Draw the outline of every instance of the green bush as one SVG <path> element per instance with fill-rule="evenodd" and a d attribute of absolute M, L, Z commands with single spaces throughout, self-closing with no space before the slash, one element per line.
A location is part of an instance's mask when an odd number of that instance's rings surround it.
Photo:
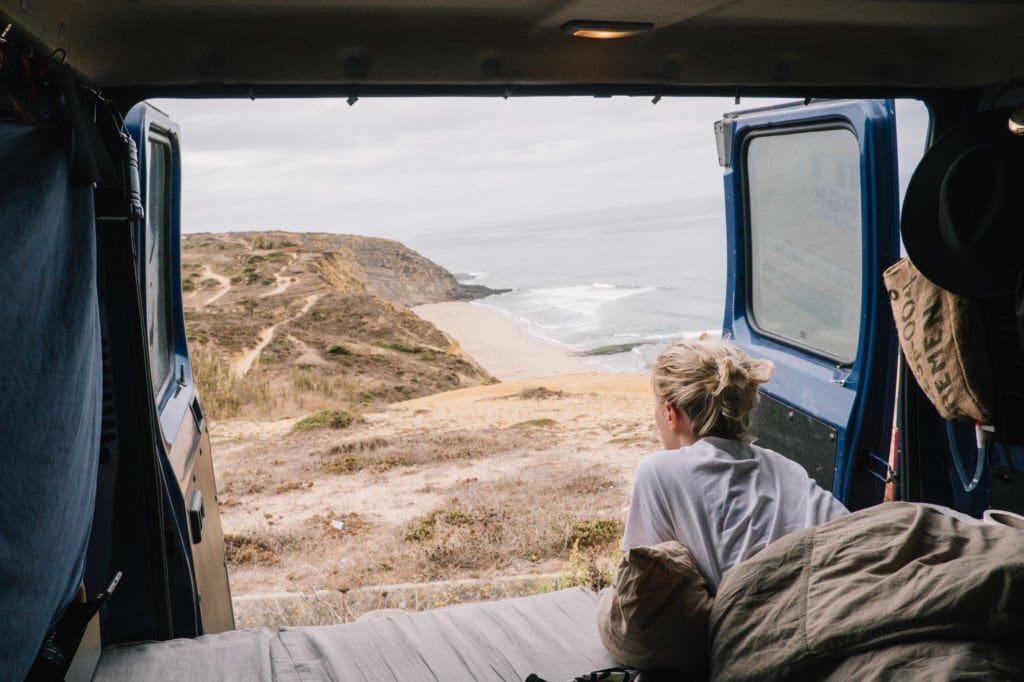
<path fill-rule="evenodd" d="M 355 417 L 347 412 L 340 410 L 333 410 L 323 409 L 308 416 L 298 422 L 294 425 L 294 429 L 298 431 L 307 431 L 319 429 L 342 429 L 348 427 L 355 421 Z"/>
<path fill-rule="evenodd" d="M 431 513 L 425 517 L 414 521 L 407 526 L 403 531 L 402 536 L 403 541 L 410 542 L 417 542 L 425 540 L 432 536 L 435 524 L 435 514 Z"/>
<path fill-rule="evenodd" d="M 413 354 L 422 352 L 421 347 L 412 346 L 398 342 L 377 341 L 373 343 L 373 345 L 380 348 L 394 350 L 400 352 Z"/>

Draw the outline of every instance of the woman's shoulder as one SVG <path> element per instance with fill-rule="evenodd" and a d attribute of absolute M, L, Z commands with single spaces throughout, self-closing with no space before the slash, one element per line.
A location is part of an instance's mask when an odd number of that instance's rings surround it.
<path fill-rule="evenodd" d="M 676 473 L 689 470 L 699 466 L 703 463 L 720 456 L 721 450 L 711 443 L 703 439 L 691 445 L 675 450 L 662 450 L 653 452 L 645 456 L 639 463 L 636 470 L 638 476 L 645 474 L 650 475 L 662 474 L 668 472 Z"/>

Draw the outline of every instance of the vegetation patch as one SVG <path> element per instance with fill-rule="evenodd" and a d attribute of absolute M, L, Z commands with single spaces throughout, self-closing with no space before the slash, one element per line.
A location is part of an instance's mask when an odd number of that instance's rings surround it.
<path fill-rule="evenodd" d="M 613 438 L 608 441 L 609 444 L 618 445 L 650 444 L 657 443 L 652 435 L 632 435 L 630 436 L 622 436 Z"/>
<path fill-rule="evenodd" d="M 543 449 L 550 445 L 542 437 L 533 438 L 519 432 L 483 430 L 464 430 L 458 431 L 423 433 L 412 433 L 390 438 L 374 437 L 341 442 L 322 453 L 318 468 L 325 472 L 335 474 L 351 474 L 364 470 L 385 471 L 396 467 L 448 462 L 495 456 L 520 448 Z"/>
<path fill-rule="evenodd" d="M 551 428 L 558 426 L 558 423 L 556 420 L 549 418 L 540 418 L 536 419 L 526 420 L 512 425 L 508 428 L 515 429 Z"/>
<path fill-rule="evenodd" d="M 319 429 L 342 429 L 346 428 L 355 422 L 355 417 L 349 413 L 342 410 L 336 410 L 322 409 L 312 414 L 297 422 L 293 428 L 298 431 L 309 431 Z"/>
<path fill-rule="evenodd" d="M 259 250 L 271 250 L 292 247 L 296 246 L 296 243 L 287 239 L 274 239 L 272 238 L 259 236 L 254 238 L 252 242 L 252 248 Z"/>
<path fill-rule="evenodd" d="M 367 469 L 380 473 L 391 469 L 402 464 L 398 458 L 388 457 L 355 457 L 350 455 L 342 457 L 330 459 L 322 463 L 320 469 L 328 473 L 339 474 L 352 474 Z"/>
<path fill-rule="evenodd" d="M 412 354 L 421 353 L 424 349 L 418 346 L 414 346 L 399 342 L 381 341 L 375 341 L 372 345 L 381 348 L 392 350 L 403 353 Z"/>
<path fill-rule="evenodd" d="M 527 478 L 511 477 L 494 481 L 476 481 L 459 483 L 449 488 L 456 494 L 416 521 L 428 521 L 430 533 L 417 541 L 421 549 L 417 573 L 418 579 L 444 579 L 465 571 L 522 571 L 528 566 L 551 560 L 568 560 L 567 572 L 572 575 L 550 589 L 582 584 L 590 585 L 611 579 L 620 554 L 618 544 L 624 525 L 615 516 L 621 506 L 625 492 L 618 483 L 596 469 L 571 476 L 531 475 Z"/>
<path fill-rule="evenodd" d="M 280 558 L 271 541 L 251 535 L 228 533 L 224 533 L 225 556 L 228 563 L 236 565 L 254 564 L 264 566 L 272 566 L 279 562 Z"/>
<path fill-rule="evenodd" d="M 566 546 L 584 549 L 602 547 L 616 541 L 622 537 L 624 529 L 622 521 L 615 519 L 581 519 L 573 523 L 569 529 Z"/>
<path fill-rule="evenodd" d="M 313 481 L 288 481 L 276 487 L 273 492 L 276 494 L 281 494 L 296 490 L 305 490 L 313 487 Z"/>
<path fill-rule="evenodd" d="M 403 529 L 402 536 L 403 541 L 408 542 L 419 542 L 430 538 L 433 534 L 436 521 L 436 514 L 432 513 L 411 522 Z"/>
<path fill-rule="evenodd" d="M 617 554 L 607 555 L 585 550 L 578 546 L 573 546 L 561 575 L 551 589 L 565 589 L 578 586 L 598 592 L 603 589 L 612 585 L 617 568 L 618 558 Z"/>
<path fill-rule="evenodd" d="M 555 390 L 549 389 L 543 386 L 532 387 L 521 390 L 515 397 L 522 400 L 538 400 L 562 398 L 570 397 L 571 394 L 560 390 Z"/>

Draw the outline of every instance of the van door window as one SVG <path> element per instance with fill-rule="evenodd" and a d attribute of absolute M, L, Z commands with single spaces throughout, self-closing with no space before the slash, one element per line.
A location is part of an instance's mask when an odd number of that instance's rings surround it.
<path fill-rule="evenodd" d="M 170 372 L 173 354 L 171 320 L 170 251 L 169 247 L 171 211 L 171 147 L 164 138 L 150 138 L 148 153 L 148 186 L 144 251 L 145 259 L 146 315 L 152 385 L 157 394 L 163 386 Z"/>
<path fill-rule="evenodd" d="M 750 294 L 752 321 L 759 331 L 846 363 L 852 361 L 856 355 L 860 325 L 862 282 L 860 145 L 854 133 L 845 127 L 763 135 L 751 138 L 746 149 L 750 253 Z"/>

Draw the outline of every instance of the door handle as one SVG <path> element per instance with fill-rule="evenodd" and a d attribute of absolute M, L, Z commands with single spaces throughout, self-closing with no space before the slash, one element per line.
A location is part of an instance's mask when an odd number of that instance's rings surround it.
<path fill-rule="evenodd" d="M 190 499 L 188 511 L 191 540 L 193 544 L 199 544 L 203 538 L 205 519 L 205 511 L 202 491 L 194 491 Z"/>

